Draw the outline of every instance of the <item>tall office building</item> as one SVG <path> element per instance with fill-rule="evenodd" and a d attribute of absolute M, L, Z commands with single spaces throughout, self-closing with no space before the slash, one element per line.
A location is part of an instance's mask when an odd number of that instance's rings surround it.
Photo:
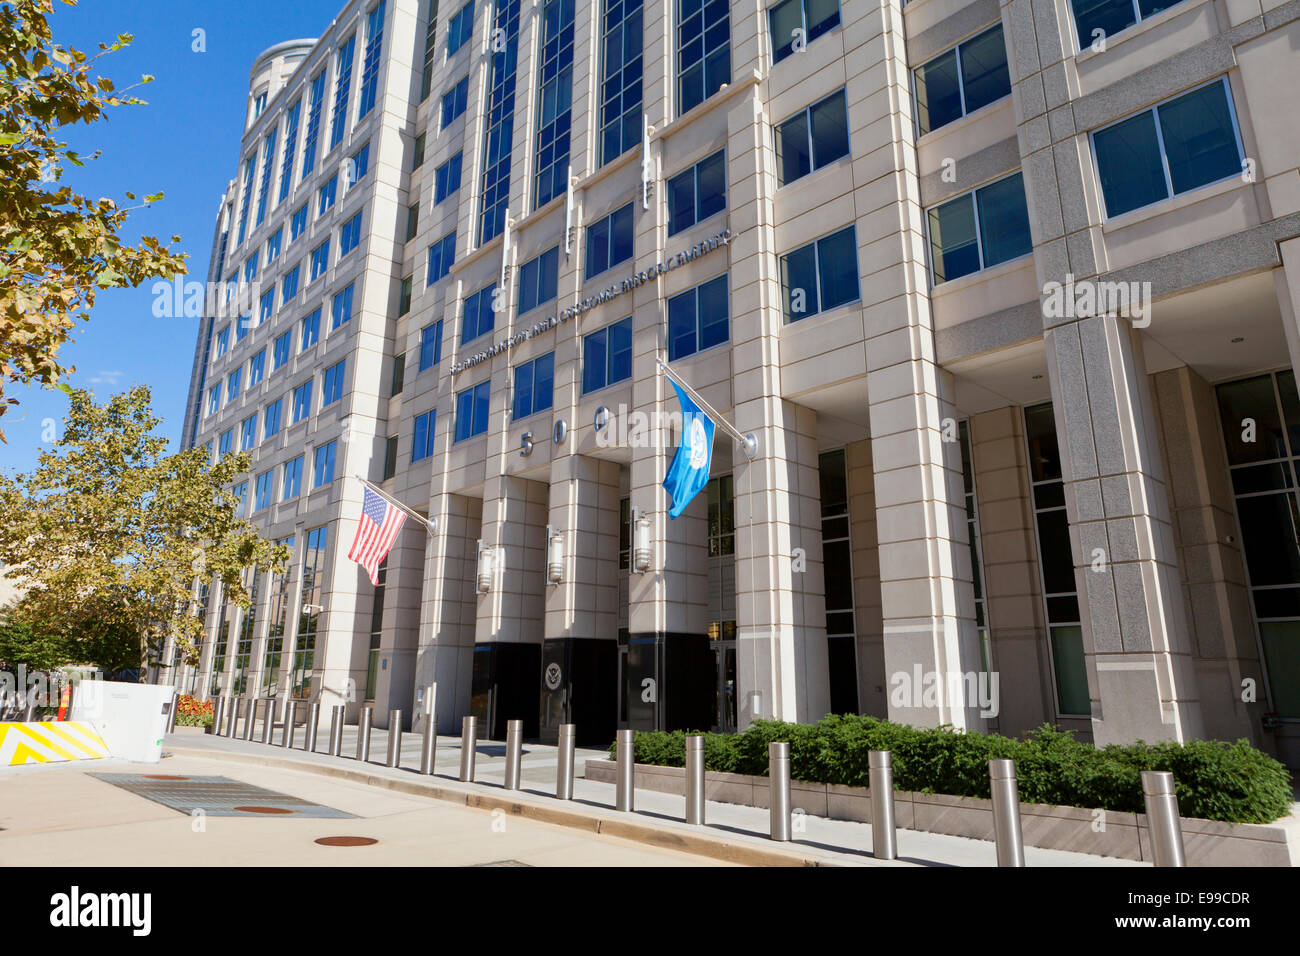
<path fill-rule="evenodd" d="M 606 742 L 617 726 L 740 729 L 758 716 L 810 722 L 833 710 L 1017 734 L 1049 721 L 1097 742 L 1243 737 L 1300 764 L 1300 400 L 1293 370 L 1300 359 L 1300 127 L 1292 104 L 1300 8 L 1267 0 L 794 0 L 748 5 L 717 0 L 353 0 L 318 39 L 278 44 L 253 64 L 246 126 L 218 225 L 209 276 L 246 309 L 202 321 L 185 436 L 215 454 L 248 449 L 255 463 L 238 490 L 250 519 L 294 552 L 287 574 L 259 574 L 248 614 L 203 584 L 207 629 L 200 668 L 168 675 L 203 694 L 294 695 L 422 716 L 423 688 L 436 681 L 440 730 L 475 712 L 495 737 L 512 717 L 545 739 L 571 720 L 584 741 Z M 660 360 L 755 443 L 752 450 L 718 430 L 708 487 L 675 519 L 662 481 L 678 440 L 677 400 Z M 375 586 L 347 556 L 364 493 L 358 475 L 431 522 L 408 521 Z"/>

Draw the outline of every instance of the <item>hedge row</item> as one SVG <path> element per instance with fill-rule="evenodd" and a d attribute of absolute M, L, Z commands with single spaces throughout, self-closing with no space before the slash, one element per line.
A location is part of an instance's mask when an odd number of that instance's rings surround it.
<path fill-rule="evenodd" d="M 707 770 L 764 776 L 767 772 L 769 742 L 789 741 L 792 777 L 803 781 L 866 787 L 869 780 L 868 751 L 890 750 L 897 790 L 989 798 L 988 760 L 1007 757 L 1016 761 L 1021 802 L 1144 813 L 1140 774 L 1144 769 L 1173 771 L 1182 816 L 1241 823 L 1269 823 L 1291 811 L 1293 781 L 1283 764 L 1240 740 L 1235 743 L 1203 741 L 1095 747 L 1045 725 L 1022 740 L 993 734 L 955 731 L 951 728 L 923 729 L 860 715 L 831 715 L 812 725 L 757 720 L 742 734 L 704 734 Z M 633 751 L 637 763 L 684 767 L 684 732 L 637 732 Z M 610 756 L 616 757 L 616 744 L 610 745 Z"/>

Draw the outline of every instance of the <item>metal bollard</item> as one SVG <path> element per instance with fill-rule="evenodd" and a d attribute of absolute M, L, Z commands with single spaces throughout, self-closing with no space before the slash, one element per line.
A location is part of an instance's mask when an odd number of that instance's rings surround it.
<path fill-rule="evenodd" d="M 250 697 L 248 701 L 248 710 L 242 734 L 241 739 L 245 741 L 251 741 L 253 735 L 257 714 L 258 699 L 254 697 Z"/>
<path fill-rule="evenodd" d="M 225 711 L 225 700 L 224 696 L 218 695 L 213 701 L 213 720 L 210 726 L 210 731 L 211 735 L 219 735 Z"/>
<path fill-rule="evenodd" d="M 305 751 L 309 753 L 316 753 L 319 725 L 320 701 L 312 701 L 309 706 L 306 727 Z"/>
<path fill-rule="evenodd" d="M 1186 860 L 1173 774 L 1166 771 L 1143 771 L 1141 775 L 1148 829 L 1153 857 L 1153 865 L 1159 867 L 1186 867 Z"/>
<path fill-rule="evenodd" d="M 521 773 L 523 720 L 510 720 L 507 724 L 506 755 L 504 788 L 508 790 L 519 790 Z"/>
<path fill-rule="evenodd" d="M 435 700 L 436 688 L 436 682 L 426 690 L 425 707 L 425 721 L 422 740 L 420 774 L 425 775 L 433 775 L 435 766 L 437 735 L 437 724 Z"/>
<path fill-rule="evenodd" d="M 792 823 L 790 759 L 788 742 L 770 742 L 769 747 L 769 786 L 770 834 L 771 839 L 779 841 L 787 841 L 791 839 Z"/>
<path fill-rule="evenodd" d="M 174 692 L 168 717 L 166 734 L 170 734 L 175 732 L 177 713 L 177 709 L 180 695 Z"/>
<path fill-rule="evenodd" d="M 617 730 L 617 749 L 616 753 L 617 765 L 616 809 L 620 811 L 634 811 L 634 730 Z"/>
<path fill-rule="evenodd" d="M 345 717 L 345 705 L 336 705 L 332 708 L 329 747 L 329 755 L 336 757 L 341 756 L 342 743 Z"/>
<path fill-rule="evenodd" d="M 576 739 L 576 724 L 562 724 L 559 729 L 557 752 L 557 774 L 556 797 L 562 800 L 573 800 Z"/>
<path fill-rule="evenodd" d="M 685 823 L 702 826 L 705 822 L 705 760 L 704 737 L 700 735 L 688 735 L 685 739 Z"/>
<path fill-rule="evenodd" d="M 371 735 L 373 711 L 372 706 L 364 706 L 361 710 L 359 717 L 356 759 L 364 763 L 369 762 L 370 755 Z"/>
<path fill-rule="evenodd" d="M 990 759 L 989 770 L 994 815 L 993 820 L 998 867 L 1025 867 L 1015 764 L 1012 759 Z"/>
<path fill-rule="evenodd" d="M 463 782 L 473 782 L 475 773 L 477 728 L 477 718 L 473 716 L 465 716 L 462 721 L 462 736 L 459 780 Z"/>
<path fill-rule="evenodd" d="M 279 708 L 278 703 L 278 699 L 274 697 L 268 697 L 267 702 L 266 711 L 262 730 L 261 743 L 265 745 L 271 745 L 273 730 Z"/>
<path fill-rule="evenodd" d="M 390 768 L 396 768 L 400 766 L 401 754 L 402 726 L 402 710 L 392 709 L 389 714 L 389 721 L 387 735 L 387 749 L 386 766 Z"/>
<path fill-rule="evenodd" d="M 897 851 L 892 763 L 891 751 L 869 751 L 869 781 L 872 805 L 872 818 L 873 854 L 876 859 L 897 859 Z"/>
<path fill-rule="evenodd" d="M 226 736 L 233 740 L 237 738 L 238 723 L 241 700 L 237 695 L 231 698 Z"/>
<path fill-rule="evenodd" d="M 35 718 L 36 704 L 36 696 L 35 691 L 28 690 L 25 709 L 24 713 L 23 722 L 33 722 Z"/>
<path fill-rule="evenodd" d="M 297 705 L 297 700 L 288 700 L 285 705 L 284 716 L 284 722 L 281 741 L 281 747 L 290 750 L 293 746 Z"/>

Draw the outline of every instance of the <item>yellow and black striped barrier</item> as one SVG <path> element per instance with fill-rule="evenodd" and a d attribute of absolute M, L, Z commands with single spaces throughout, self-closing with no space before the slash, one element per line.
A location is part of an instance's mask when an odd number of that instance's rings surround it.
<path fill-rule="evenodd" d="M 30 763 L 42 763 L 105 758 L 109 756 L 108 747 L 91 723 L 76 721 L 26 722 L 0 722 L 0 766 L 12 766 Z"/>

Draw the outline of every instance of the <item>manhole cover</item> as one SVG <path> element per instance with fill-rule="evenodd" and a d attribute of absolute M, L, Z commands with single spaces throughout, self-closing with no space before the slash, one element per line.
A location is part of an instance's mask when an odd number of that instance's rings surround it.
<path fill-rule="evenodd" d="M 255 806 L 237 806 L 232 809 L 241 812 L 267 814 L 289 814 L 294 812 L 293 810 L 281 807 Z"/>
<path fill-rule="evenodd" d="M 324 837 L 316 839 L 314 842 L 322 846 L 339 847 L 352 847 L 373 845 L 377 843 L 377 840 L 373 838 L 353 836 L 340 836 L 336 837 Z"/>

